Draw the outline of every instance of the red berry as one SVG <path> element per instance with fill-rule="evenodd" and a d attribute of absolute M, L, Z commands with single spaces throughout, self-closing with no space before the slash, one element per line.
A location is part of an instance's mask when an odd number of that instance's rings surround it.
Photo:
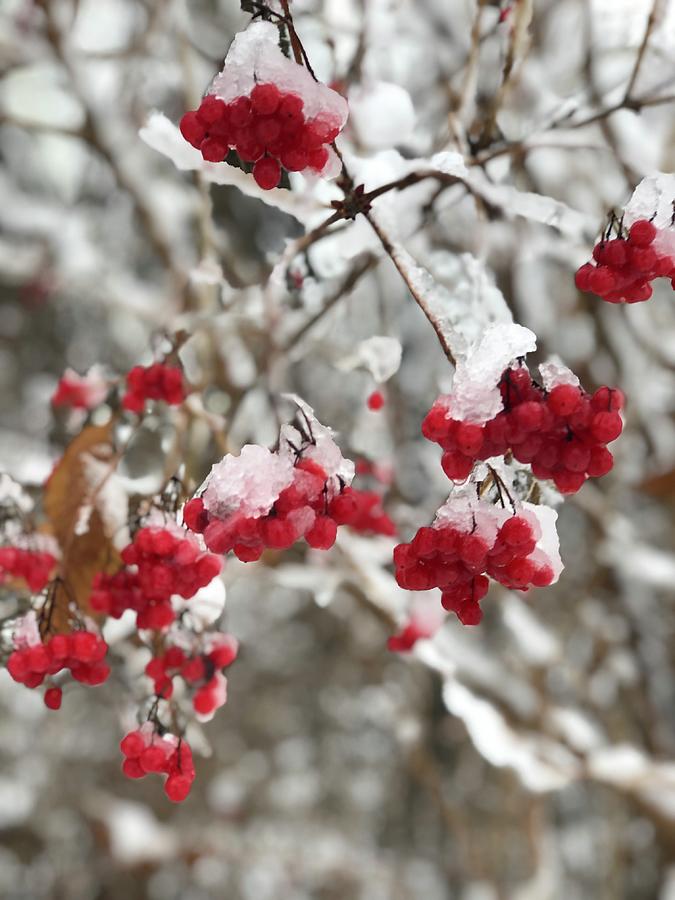
<path fill-rule="evenodd" d="M 165 767 L 166 757 L 163 749 L 157 745 L 151 744 L 143 750 L 138 758 L 141 767 L 146 773 L 163 771 Z"/>
<path fill-rule="evenodd" d="M 482 426 L 468 422 L 460 422 L 457 426 L 455 437 L 455 441 L 458 448 L 464 456 L 474 456 L 480 449 L 483 443 L 484 435 L 484 431 Z"/>
<path fill-rule="evenodd" d="M 62 699 L 62 690 L 58 687 L 52 687 L 45 692 L 44 701 L 46 707 L 52 710 L 57 710 L 61 707 Z"/>
<path fill-rule="evenodd" d="M 441 464 L 443 469 L 448 478 L 454 481 L 462 481 L 468 478 L 473 468 L 474 462 L 471 458 L 456 451 L 447 451 L 442 455 Z"/>
<path fill-rule="evenodd" d="M 194 148 L 199 148 L 206 135 L 206 128 L 198 117 L 196 112 L 191 111 L 184 114 L 180 121 L 179 127 L 182 135 Z"/>
<path fill-rule="evenodd" d="M 138 731 L 134 731 L 127 734 L 120 743 L 120 749 L 125 756 L 132 758 L 136 758 L 144 751 L 146 744 L 142 734 Z"/>
<path fill-rule="evenodd" d="M 192 782 L 188 776 L 179 774 L 175 774 L 167 778 L 164 788 L 167 798 L 173 802 L 182 802 L 189 794 Z"/>
<path fill-rule="evenodd" d="M 587 473 L 589 477 L 601 477 L 608 473 L 613 468 L 613 457 L 611 452 L 604 446 L 597 446 L 592 448 L 590 456 L 590 460 L 587 469 Z"/>
<path fill-rule="evenodd" d="M 385 401 L 384 396 L 381 391 L 377 390 L 372 392 L 369 396 L 367 400 L 367 405 L 370 410 L 374 411 L 378 411 L 383 408 Z"/>
<path fill-rule="evenodd" d="M 599 412 L 594 415 L 591 424 L 591 433 L 599 442 L 608 443 L 616 439 L 622 433 L 623 424 L 620 416 L 618 412 Z"/>
<path fill-rule="evenodd" d="M 281 176 L 281 168 L 278 160 L 268 157 L 263 157 L 256 162 L 253 169 L 253 177 L 260 188 L 264 190 L 271 190 L 278 186 Z"/>
<path fill-rule="evenodd" d="M 578 290 L 583 292 L 587 292 L 591 290 L 590 283 L 591 273 L 595 271 L 595 267 L 590 263 L 586 263 L 579 268 L 575 274 L 575 284 Z"/>
<path fill-rule="evenodd" d="M 552 412 L 556 415 L 564 417 L 573 413 L 579 405 L 581 401 L 581 393 L 579 388 L 573 385 L 563 384 L 559 384 L 552 388 L 547 398 L 547 403 Z"/>
<path fill-rule="evenodd" d="M 337 524 L 334 519 L 328 516 L 317 516 L 311 529 L 305 535 L 305 539 L 311 548 L 326 550 L 331 548 L 335 542 L 337 534 Z"/>
<path fill-rule="evenodd" d="M 227 145 L 217 138 L 210 137 L 203 141 L 200 150 L 205 161 L 216 162 L 222 162 L 227 155 L 228 151 Z"/>
<path fill-rule="evenodd" d="M 653 242 L 657 232 L 656 227 L 648 220 L 642 219 L 637 221 L 630 227 L 629 234 L 629 239 L 631 243 L 638 247 L 647 247 Z"/>
<path fill-rule="evenodd" d="M 279 106 L 281 99 L 281 95 L 276 85 L 271 83 L 256 84 L 252 91 L 250 96 L 251 106 L 254 112 L 259 115 L 270 115 L 276 112 Z"/>
<path fill-rule="evenodd" d="M 224 102 L 212 95 L 205 95 L 196 114 L 199 120 L 204 123 L 207 127 L 212 125 L 223 118 L 226 113 L 226 106 Z"/>
<path fill-rule="evenodd" d="M 128 777 L 134 779 L 139 779 L 145 777 L 146 772 L 142 767 L 138 759 L 132 758 L 126 758 L 122 764 L 122 772 Z"/>
<path fill-rule="evenodd" d="M 246 97 L 241 97 L 236 99 L 233 103 L 229 105 L 228 112 L 230 121 L 234 127 L 240 127 L 246 125 L 251 115 L 251 105 L 250 100 Z"/>

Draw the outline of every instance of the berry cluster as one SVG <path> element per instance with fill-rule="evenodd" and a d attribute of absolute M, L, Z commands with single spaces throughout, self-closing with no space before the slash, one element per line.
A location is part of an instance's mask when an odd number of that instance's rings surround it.
<path fill-rule="evenodd" d="M 601 477 L 612 469 L 613 457 L 606 445 L 620 436 L 623 425 L 620 412 L 623 406 L 623 395 L 619 390 L 602 387 L 591 396 L 575 384 L 560 383 L 547 391 L 533 380 L 526 366 L 506 370 L 499 381 L 504 410 L 492 419 L 481 424 L 453 419 L 451 398 L 438 398 L 422 424 L 423 435 L 443 447 L 442 467 L 450 480 L 461 481 L 468 478 L 476 461 L 502 456 L 510 450 L 518 462 L 531 464 L 533 474 L 539 479 L 552 479 L 561 493 L 573 493 L 579 490 L 588 477 Z"/>
<path fill-rule="evenodd" d="M 621 234 L 614 239 L 604 238 L 593 248 L 593 255 L 596 265 L 590 262 L 583 265 L 576 271 L 575 282 L 579 290 L 596 294 L 604 300 L 613 303 L 634 303 L 648 300 L 652 295 L 651 281 L 658 277 L 669 277 L 675 289 L 675 259 L 669 254 L 659 252 L 655 244 L 658 230 L 649 220 L 641 219 L 631 225 L 626 238 Z"/>
<path fill-rule="evenodd" d="M 295 542 L 303 538 L 314 549 L 328 550 L 335 544 L 338 525 L 348 525 L 361 532 L 391 535 L 395 533 L 395 525 L 382 509 L 380 494 L 346 487 L 329 499 L 329 478 L 324 469 L 310 458 L 299 458 L 295 466 L 291 483 L 280 492 L 269 513 L 255 517 L 236 514 L 224 520 L 211 516 L 200 497 L 192 498 L 183 509 L 184 521 L 188 528 L 203 535 L 207 547 L 217 553 L 233 552 L 244 563 L 258 560 L 266 548 L 281 550 L 290 548 Z"/>
<path fill-rule="evenodd" d="M 298 94 L 280 90 L 274 83 L 257 83 L 248 96 L 241 96 L 228 103 L 210 94 L 205 96 L 197 110 L 188 112 L 181 119 L 180 130 L 186 140 L 199 150 L 206 161 L 219 162 L 224 160 L 232 148 L 243 163 L 253 163 L 253 177 L 262 189 L 271 190 L 279 184 L 282 167 L 291 173 L 308 169 L 317 172 L 323 171 L 329 160 L 329 146 L 339 134 L 341 123 L 327 115 L 306 119 L 304 111 L 304 101 Z"/>
<path fill-rule="evenodd" d="M 30 688 L 36 688 L 42 685 L 46 677 L 67 669 L 75 680 L 87 685 L 93 686 L 101 684 L 106 681 L 110 673 L 110 667 L 103 661 L 108 649 L 106 642 L 93 632 L 82 630 L 66 634 L 55 634 L 45 641 L 40 643 L 19 647 L 12 652 L 7 661 L 8 672 L 14 680 Z M 61 688 L 51 687 L 45 693 L 45 704 L 51 709 L 58 709 L 61 704 Z"/>
<path fill-rule="evenodd" d="M 226 702 L 226 681 L 221 671 L 235 662 L 238 651 L 238 643 L 232 636 L 224 634 L 210 636 L 208 644 L 200 654 L 189 655 L 180 646 L 171 646 L 163 653 L 152 658 L 145 668 L 146 675 L 153 680 L 156 695 L 163 699 L 169 699 L 173 694 L 173 678 L 179 676 L 195 690 L 192 700 L 193 708 L 198 715 L 209 716 Z"/>
<path fill-rule="evenodd" d="M 303 537 L 312 548 L 329 549 L 336 542 L 337 524 L 332 515 L 332 502 L 327 499 L 327 472 L 310 458 L 299 458 L 293 470 L 291 483 L 280 492 L 269 513 L 255 517 L 236 514 L 224 520 L 211 516 L 200 497 L 193 498 L 184 507 L 184 523 L 194 531 L 202 533 L 207 547 L 217 553 L 233 552 L 241 561 L 248 562 L 258 560 L 266 548 L 287 549 Z"/>
<path fill-rule="evenodd" d="M 438 587 L 442 592 L 441 603 L 446 610 L 454 612 L 464 625 L 476 625 L 482 620 L 482 611 L 478 603 L 488 594 L 489 577 L 512 589 L 526 590 L 532 586 L 541 587 L 551 584 L 556 575 L 547 557 L 535 548 L 539 537 L 536 520 L 520 514 L 509 516 L 497 527 L 478 527 L 473 530 L 465 530 L 456 524 L 439 520 L 432 526 L 420 528 L 410 543 L 398 545 L 394 551 L 395 577 L 401 588 L 417 591 L 428 590 Z"/>
<path fill-rule="evenodd" d="M 196 540 L 179 529 L 151 526 L 138 529 L 131 544 L 124 548 L 121 554 L 125 566 L 134 566 L 135 569 L 123 569 L 113 575 L 100 573 L 95 576 L 90 602 L 94 610 L 119 618 L 126 609 L 135 610 L 138 628 L 159 630 L 171 624 L 176 616 L 171 604 L 171 596 L 176 594 L 188 599 L 218 576 L 223 564 L 217 556 L 201 550 Z"/>
<path fill-rule="evenodd" d="M 170 405 L 180 405 L 186 397 L 181 369 L 160 363 L 156 363 L 148 367 L 136 366 L 129 371 L 126 377 L 127 389 L 122 399 L 122 405 L 124 409 L 140 414 L 144 408 L 146 400 L 161 400 Z"/>
<path fill-rule="evenodd" d="M 139 729 L 128 733 L 120 743 L 120 748 L 125 758 L 121 768 L 126 776 L 133 779 L 140 779 L 151 773 L 167 774 L 164 786 L 165 795 L 173 802 L 181 802 L 188 796 L 195 776 L 195 770 L 191 750 L 187 742 L 170 734 L 159 735 L 152 723 L 148 722 Z"/>
<path fill-rule="evenodd" d="M 32 592 L 39 592 L 46 586 L 54 570 L 56 559 L 51 553 L 47 552 L 8 546 L 0 548 L 0 581 L 10 578 L 19 578 L 25 581 Z"/>

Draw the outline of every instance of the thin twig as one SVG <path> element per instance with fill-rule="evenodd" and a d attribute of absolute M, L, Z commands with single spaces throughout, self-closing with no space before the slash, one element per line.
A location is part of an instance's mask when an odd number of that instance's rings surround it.
<path fill-rule="evenodd" d="M 624 104 L 628 105 L 630 96 L 637 79 L 648 45 L 650 37 L 656 22 L 657 16 L 660 11 L 661 0 L 653 0 L 652 5 L 647 21 L 643 37 L 624 96 Z"/>

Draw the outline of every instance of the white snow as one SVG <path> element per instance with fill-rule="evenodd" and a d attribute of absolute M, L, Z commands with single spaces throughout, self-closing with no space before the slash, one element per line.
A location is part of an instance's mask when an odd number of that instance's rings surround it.
<path fill-rule="evenodd" d="M 353 87 L 349 93 L 350 122 L 361 145 L 367 148 L 384 149 L 406 143 L 413 133 L 416 116 L 410 95 L 403 87 L 389 82 L 378 81 L 372 83 Z"/>
<path fill-rule="evenodd" d="M 542 383 L 546 391 L 550 391 L 555 386 L 564 384 L 578 387 L 580 384 L 579 378 L 567 367 L 555 359 L 552 359 L 538 366 L 542 379 Z"/>
<path fill-rule="evenodd" d="M 285 455 L 288 460 L 294 459 L 294 452 L 291 444 L 296 447 L 303 446 L 303 458 L 310 459 L 322 467 L 329 477 L 329 490 L 339 490 L 338 478 L 346 486 L 350 485 L 355 475 L 355 466 L 352 461 L 344 458 L 340 449 L 335 441 L 332 429 L 319 422 L 310 406 L 295 394 L 283 394 L 283 398 L 295 404 L 301 412 L 297 415 L 297 421 L 302 426 L 301 430 L 291 425 L 282 426 L 280 440 L 280 454 Z M 307 445 L 307 438 L 312 440 Z"/>
<path fill-rule="evenodd" d="M 245 445 L 238 456 L 228 454 L 213 466 L 207 479 L 203 497 L 205 507 L 215 518 L 224 519 L 238 511 L 248 517 L 257 517 L 268 513 L 281 491 L 291 483 L 293 476 L 293 465 L 290 457 L 277 454 L 260 445 Z"/>
<path fill-rule="evenodd" d="M 458 360 L 453 386 L 452 403 L 452 415 L 454 419 L 483 423 L 495 417 L 504 407 L 498 386 L 501 375 L 512 362 L 536 349 L 536 336 L 528 329 L 516 324 L 508 323 L 489 326 L 477 344 L 470 348 L 465 359 Z"/>

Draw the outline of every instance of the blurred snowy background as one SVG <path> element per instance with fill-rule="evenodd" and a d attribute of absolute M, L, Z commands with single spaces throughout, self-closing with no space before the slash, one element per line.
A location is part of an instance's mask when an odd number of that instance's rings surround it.
<path fill-rule="evenodd" d="M 67 692 L 59 714 L 0 672 L 0 895 L 9 899 L 240 900 L 646 900 L 675 898 L 675 461 L 675 310 L 669 285 L 658 282 L 651 302 L 618 309 L 574 290 L 573 272 L 586 258 L 610 208 L 623 205 L 642 176 L 674 169 L 675 50 L 675 2 L 643 0 L 523 0 L 515 4 L 466 0 L 294 0 L 297 27 L 320 78 L 340 82 L 353 110 L 343 145 L 369 189 L 400 176 L 410 161 L 446 150 L 462 153 L 483 192 L 427 182 L 382 199 L 406 246 L 454 295 L 472 299 L 486 269 L 518 321 L 538 334 L 540 359 L 557 353 L 588 387 L 619 385 L 628 396 L 625 433 L 616 446 L 616 469 L 559 508 L 564 572 L 557 587 L 519 596 L 492 588 L 483 625 L 472 631 L 451 620 L 410 659 L 386 653 L 385 642 L 406 601 L 387 568 L 392 542 L 349 535 L 321 558 L 291 553 L 259 567 L 227 564 L 227 626 L 242 642 L 242 657 L 231 672 L 229 704 L 195 743 L 198 776 L 190 801 L 174 809 L 153 782 L 131 783 L 119 772 L 119 730 L 146 659 L 130 654 L 124 672 L 99 690 Z M 406 540 L 448 493 L 435 448 L 421 439 L 420 420 L 451 373 L 433 332 L 361 220 L 295 256 L 272 301 L 262 289 L 287 241 L 300 238 L 334 188 L 298 189 L 282 210 L 227 182 L 241 175 L 181 166 L 181 150 L 158 118 L 138 137 L 154 110 L 176 123 L 219 69 L 232 37 L 249 19 L 233 0 L 4 0 L 0 7 L 0 468 L 30 487 L 43 482 L 74 426 L 48 403 L 61 372 L 100 363 L 116 374 L 149 359 L 164 329 L 191 332 L 193 376 L 208 388 L 179 436 L 188 472 L 197 484 L 224 447 L 276 439 L 279 391 L 296 390 L 340 433 L 344 450 L 394 471 L 385 504 Z M 365 409 L 373 378 L 350 361 L 359 342 L 375 334 L 396 336 L 405 351 L 382 414 Z M 171 423 L 150 417 L 127 463 L 127 476 L 152 491 L 178 442 Z M 498 88 L 511 54 L 507 90 Z M 634 109 L 619 109 L 628 89 Z M 651 13 L 649 44 L 639 51 Z"/>

